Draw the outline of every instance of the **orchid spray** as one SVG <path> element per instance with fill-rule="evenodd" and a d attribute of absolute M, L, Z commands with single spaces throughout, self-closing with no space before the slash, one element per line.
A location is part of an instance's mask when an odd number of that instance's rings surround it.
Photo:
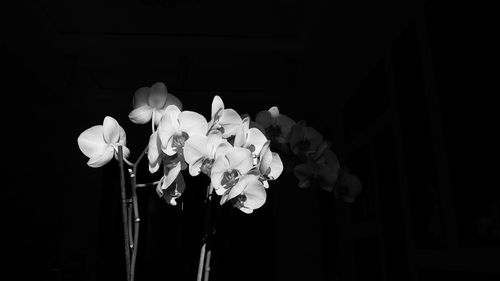
<path fill-rule="evenodd" d="M 362 188 L 358 179 L 342 169 L 335 154 L 330 148 L 329 142 L 324 140 L 321 134 L 301 121 L 297 123 L 274 107 L 258 113 L 254 122 L 249 116 L 241 115 L 234 109 L 226 108 L 220 96 L 215 95 L 212 102 L 210 120 L 196 112 L 183 109 L 183 104 L 176 96 L 168 92 L 164 83 L 158 82 L 150 87 L 139 88 L 135 93 L 133 99 L 133 109 L 128 116 L 134 124 L 146 124 L 151 122 L 151 134 L 145 148 L 135 161 L 129 161 L 130 151 L 127 147 L 125 131 L 114 118 L 106 116 L 102 125 L 93 126 L 79 135 L 77 142 L 82 153 L 89 158 L 87 165 L 94 168 L 101 167 L 114 158 L 119 161 L 127 281 L 134 281 L 135 275 L 140 221 L 136 188 L 144 186 L 155 186 L 158 195 L 171 205 L 175 205 L 185 189 L 184 173 L 194 176 L 203 174 L 210 179 L 206 194 L 205 207 L 206 213 L 205 220 L 207 224 L 213 194 L 220 196 L 220 204 L 230 204 L 244 213 L 250 214 L 264 205 L 266 201 L 266 189 L 270 187 L 270 182 L 276 180 L 289 165 L 283 165 L 281 154 L 288 159 L 294 158 L 292 169 L 298 180 L 298 186 L 304 188 L 316 185 L 328 191 L 332 191 L 346 202 L 352 202 Z M 206 231 L 200 252 L 200 258 L 197 278 L 208 280 L 210 257 L 210 250 L 207 251 L 206 238 L 208 231 Z M 161 177 L 154 183 L 138 183 L 136 175 L 139 163 L 144 159 L 148 160 L 150 173 L 155 174 L 161 172 Z M 126 193 L 125 174 L 126 165 L 130 180 L 131 192 Z"/>

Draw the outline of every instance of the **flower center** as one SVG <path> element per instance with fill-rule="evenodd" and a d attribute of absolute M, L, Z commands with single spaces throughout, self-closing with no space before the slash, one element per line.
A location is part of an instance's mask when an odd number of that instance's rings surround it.
<path fill-rule="evenodd" d="M 239 209 L 243 207 L 244 207 L 244 203 L 247 199 L 247 198 L 245 194 L 241 194 L 231 199 L 231 201 L 232 205 L 237 208 Z"/>
<path fill-rule="evenodd" d="M 210 176 L 212 167 L 214 162 L 214 160 L 213 159 L 205 158 L 202 163 L 201 168 L 200 168 L 203 173 Z"/>
<path fill-rule="evenodd" d="M 187 133 L 183 132 L 180 134 L 174 135 L 172 141 L 172 146 L 177 148 L 181 148 L 183 147 L 185 142 L 189 137 Z"/>
<path fill-rule="evenodd" d="M 221 181 L 221 185 L 226 187 L 224 188 L 228 189 L 231 188 L 238 182 L 239 178 L 239 172 L 236 170 L 230 170 L 225 172 Z"/>

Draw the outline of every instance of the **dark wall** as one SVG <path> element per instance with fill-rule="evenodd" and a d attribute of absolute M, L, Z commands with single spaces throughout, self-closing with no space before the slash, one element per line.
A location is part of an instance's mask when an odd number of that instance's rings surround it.
<path fill-rule="evenodd" d="M 462 17 L 443 3 L 349 1 L 342 3 L 315 1 L 308 3 L 273 1 L 252 6 L 242 17 L 258 13 L 261 21 L 240 23 L 236 12 L 247 9 L 221 2 L 213 7 L 201 1 L 138 1 L 137 15 L 111 1 L 98 7 L 70 5 L 47 1 L 28 1 L 2 10 L 2 80 L 4 104 L 4 169 L 4 222 L 2 245 L 7 266 L 17 279 L 44 280 L 125 280 L 117 161 L 98 169 L 89 168 L 75 141 L 80 133 L 110 114 L 126 129 L 133 160 L 140 154 L 149 135 L 149 129 L 131 123 L 127 118 L 135 89 L 161 81 L 182 100 L 186 109 L 197 111 L 208 117 L 213 93 L 220 94 L 228 106 L 251 115 L 275 105 L 296 120 L 305 120 L 330 140 L 341 162 L 361 179 L 364 190 L 352 205 L 335 199 L 332 193 L 314 189 L 299 189 L 293 174 L 284 175 L 269 188 L 267 203 L 250 216 L 228 206 L 215 206 L 213 220 L 215 227 L 211 280 L 429 280 L 448 278 L 459 280 L 499 280 L 499 193 L 494 180 L 487 178 L 495 172 L 483 159 L 495 160 L 490 134 L 496 127 L 491 124 L 495 112 L 482 93 L 496 93 L 485 83 L 493 79 L 484 66 L 492 64 L 487 52 L 489 23 Z M 195 280 L 204 219 L 202 205 L 207 178 L 186 176 L 188 188 L 182 198 L 183 206 L 169 207 L 152 188 L 138 190 L 141 218 L 141 236 L 136 279 Z M 144 18 L 144 11 L 160 12 L 170 10 L 199 13 L 200 21 L 160 28 L 157 19 Z M 204 25 L 207 16 L 195 8 L 204 4 L 228 16 Z M 108 21 L 101 19 L 104 10 L 129 11 L 130 15 L 114 14 Z M 158 179 L 142 166 L 141 181 L 148 182 Z M 131 29 L 135 16 L 147 20 Z"/>

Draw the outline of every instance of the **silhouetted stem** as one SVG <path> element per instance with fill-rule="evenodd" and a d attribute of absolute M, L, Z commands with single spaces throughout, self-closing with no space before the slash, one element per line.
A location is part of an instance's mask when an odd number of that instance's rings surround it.
<path fill-rule="evenodd" d="M 198 270 L 197 281 L 201 281 L 202 279 L 204 264 L 204 262 L 208 262 L 211 260 L 208 256 L 206 261 L 205 261 L 206 247 L 208 239 L 208 237 L 210 233 L 210 221 L 211 199 L 211 195 L 213 191 L 213 187 L 210 183 L 207 187 L 207 192 L 205 202 L 205 210 L 204 227 L 203 242 L 202 247 L 200 252 L 199 265 Z M 206 269 L 209 268 L 209 265 L 205 265 L 205 272 L 207 272 Z M 206 276 L 205 280 L 209 280 L 207 278 Z"/>
<path fill-rule="evenodd" d="M 130 252 L 129 237 L 128 220 L 127 203 L 125 185 L 124 166 L 123 155 L 123 151 L 122 146 L 118 146 L 118 155 L 120 171 L 120 179 L 121 197 L 123 226 L 124 234 L 124 240 L 125 256 L 126 268 L 127 280 L 130 280 Z"/>
<path fill-rule="evenodd" d="M 132 194 L 132 199 L 134 215 L 134 224 L 133 245 L 131 263 L 130 281 L 134 281 L 135 277 L 135 268 L 137 256 L 140 220 L 138 206 L 137 191 L 136 193 L 137 184 L 136 182 L 137 168 L 140 162 L 144 157 L 147 152 L 148 147 L 146 147 L 133 165 L 133 169 L 130 175 Z"/>

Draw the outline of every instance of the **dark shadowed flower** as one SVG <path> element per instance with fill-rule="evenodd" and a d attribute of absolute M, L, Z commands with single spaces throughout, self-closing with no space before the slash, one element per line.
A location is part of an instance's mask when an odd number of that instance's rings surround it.
<path fill-rule="evenodd" d="M 315 184 L 319 185 L 323 189 L 327 191 L 332 191 L 338 178 L 338 174 L 340 167 L 338 159 L 334 152 L 329 149 L 323 150 L 323 154 L 316 159 L 312 159 L 305 163 L 299 164 L 294 168 L 294 173 L 297 178 L 299 182 L 298 185 L 302 188 L 307 188 Z"/>
<path fill-rule="evenodd" d="M 290 134 L 289 140 L 291 151 L 296 155 L 303 161 L 311 160 L 313 158 L 317 157 L 318 149 L 321 149 L 320 145 L 323 143 L 323 136 L 315 129 L 311 127 L 307 126 L 306 121 L 300 121 L 292 127 Z"/>
<path fill-rule="evenodd" d="M 268 137 L 273 141 L 280 143 L 287 143 L 292 128 L 295 123 L 291 118 L 279 112 L 278 107 L 274 106 L 266 111 L 261 111 L 257 113 L 256 118 L 256 123 L 260 124 L 265 131 Z"/>
<path fill-rule="evenodd" d="M 361 193 L 362 189 L 362 184 L 358 177 L 352 174 L 347 171 L 342 171 L 339 177 L 338 182 L 334 189 L 334 194 L 336 198 L 340 198 L 345 202 L 350 203 L 354 202 L 357 196 Z"/>
<path fill-rule="evenodd" d="M 164 113 L 165 108 L 169 105 L 175 105 L 182 111 L 182 104 L 178 98 L 172 94 L 167 92 L 167 88 L 163 82 L 156 82 L 153 86 L 140 88 L 135 92 L 133 100 L 133 109 L 129 114 L 129 119 L 136 124 L 145 124 L 154 118 L 154 124 L 158 125 Z"/>

